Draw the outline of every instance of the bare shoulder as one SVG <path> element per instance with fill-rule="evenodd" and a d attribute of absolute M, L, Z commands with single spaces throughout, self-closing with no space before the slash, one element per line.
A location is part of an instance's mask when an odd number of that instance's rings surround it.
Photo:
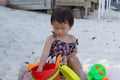
<path fill-rule="evenodd" d="M 46 42 L 50 42 L 49 43 L 54 41 L 54 39 L 53 35 L 51 35 L 47 37 Z"/>
<path fill-rule="evenodd" d="M 70 34 L 69 35 L 69 40 L 70 38 L 71 42 L 75 43 L 73 42 L 76 42 L 76 37 Z"/>

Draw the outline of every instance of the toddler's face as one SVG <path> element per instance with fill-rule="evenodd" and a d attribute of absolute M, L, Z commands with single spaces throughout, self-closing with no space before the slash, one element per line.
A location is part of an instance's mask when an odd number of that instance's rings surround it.
<path fill-rule="evenodd" d="M 56 21 L 55 20 L 52 24 L 54 33 L 59 37 L 64 37 L 67 33 L 68 35 L 68 31 L 70 30 L 70 27 L 68 23 L 60 23 Z"/>

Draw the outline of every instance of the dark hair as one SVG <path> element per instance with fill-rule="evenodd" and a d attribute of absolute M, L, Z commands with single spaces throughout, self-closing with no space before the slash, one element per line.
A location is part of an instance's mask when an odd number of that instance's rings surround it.
<path fill-rule="evenodd" d="M 60 8 L 56 8 L 53 12 L 51 18 L 51 23 L 52 25 L 53 21 L 56 21 L 60 23 L 67 23 L 68 21 L 69 26 L 72 27 L 74 23 L 74 17 L 72 12 L 71 9 L 62 7 L 58 7 Z"/>

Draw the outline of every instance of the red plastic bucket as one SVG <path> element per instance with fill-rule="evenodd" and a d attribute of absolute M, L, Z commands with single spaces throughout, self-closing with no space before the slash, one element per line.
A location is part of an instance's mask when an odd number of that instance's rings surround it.
<path fill-rule="evenodd" d="M 38 67 L 38 66 L 33 68 L 31 72 L 32 72 L 32 77 L 36 80 L 48 80 L 46 79 L 50 80 L 48 79 L 51 78 L 58 70 L 58 68 L 55 68 L 55 64 L 45 64 L 44 68 L 43 66 L 43 71 L 42 72 L 38 72 L 36 71 Z M 55 78 L 52 80 L 60 80 L 59 74 L 58 73 L 56 77 L 55 75 Z"/>

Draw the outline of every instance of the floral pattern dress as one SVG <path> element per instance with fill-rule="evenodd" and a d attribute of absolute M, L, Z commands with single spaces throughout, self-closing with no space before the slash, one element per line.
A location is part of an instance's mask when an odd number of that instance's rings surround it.
<path fill-rule="evenodd" d="M 49 63 L 53 63 L 51 62 L 55 63 L 56 59 L 56 58 L 59 54 L 63 56 L 64 55 L 68 55 L 72 53 L 76 46 L 77 44 L 78 46 L 78 40 L 77 38 L 75 43 L 69 43 L 63 42 L 59 40 L 55 37 L 55 40 L 53 42 L 51 47 L 49 56 L 46 62 Z"/>

